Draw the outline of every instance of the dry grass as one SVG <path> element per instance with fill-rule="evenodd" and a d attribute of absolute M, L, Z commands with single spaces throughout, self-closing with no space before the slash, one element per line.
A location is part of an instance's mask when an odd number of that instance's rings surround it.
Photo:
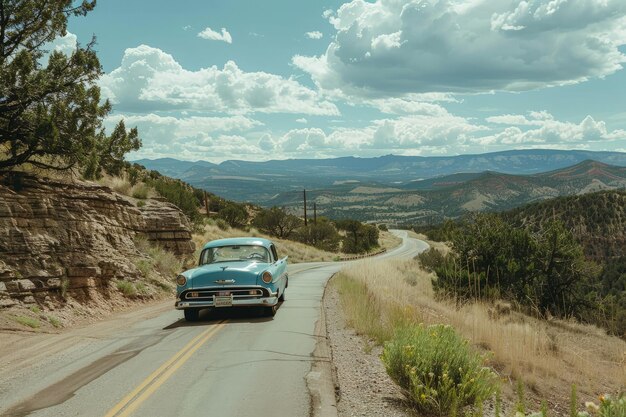
<path fill-rule="evenodd" d="M 442 242 L 429 240 L 427 236 L 423 234 L 418 234 L 413 231 L 409 230 L 408 235 L 409 237 L 418 239 L 424 241 L 429 244 L 430 247 L 435 249 L 442 253 L 442 255 L 446 255 L 451 251 L 450 247 L 446 243 Z"/>
<path fill-rule="evenodd" d="M 505 380 L 522 378 L 538 399 L 549 398 L 557 403 L 562 402 L 566 406 L 571 384 L 577 384 L 582 399 L 592 399 L 603 392 L 616 392 L 626 386 L 626 343 L 621 339 L 607 335 L 596 327 L 561 321 L 548 322 L 484 304 L 475 304 L 458 307 L 451 302 L 435 302 L 431 283 L 432 275 L 420 269 L 416 261 L 396 260 L 377 261 L 365 260 L 343 270 L 334 282 L 342 296 L 342 304 L 351 323 L 360 333 L 369 335 L 378 341 L 385 340 L 397 325 L 407 322 L 422 322 L 428 324 L 444 323 L 452 325 L 475 345 L 492 352 L 492 364 Z"/>
<path fill-rule="evenodd" d="M 242 237 L 249 237 L 249 236 L 266 238 L 272 240 L 276 245 L 280 257 L 289 256 L 289 263 L 315 262 L 322 261 L 332 261 L 338 258 L 337 254 L 320 250 L 311 246 L 288 240 L 279 239 L 265 235 L 253 228 L 248 231 L 244 231 L 239 229 L 230 228 L 223 230 L 214 224 L 208 224 L 204 226 L 203 234 L 193 234 L 193 240 L 196 245 L 196 261 L 199 257 L 200 250 L 209 241 L 223 238 Z"/>
<path fill-rule="evenodd" d="M 131 182 L 127 179 L 125 174 L 120 177 L 116 176 L 112 176 L 105 174 L 101 179 L 97 180 L 99 184 L 110 188 L 116 192 L 126 196 L 140 199 L 151 198 L 158 196 L 158 193 L 152 188 L 141 182 L 131 186 Z"/>
<path fill-rule="evenodd" d="M 379 242 L 380 248 L 377 248 L 375 251 L 382 249 L 384 249 L 388 251 L 399 246 L 402 242 L 401 238 L 388 231 L 380 231 L 379 238 Z"/>

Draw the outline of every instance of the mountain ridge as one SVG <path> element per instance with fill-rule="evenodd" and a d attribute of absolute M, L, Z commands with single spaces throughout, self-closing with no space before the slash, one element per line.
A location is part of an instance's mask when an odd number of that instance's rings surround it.
<path fill-rule="evenodd" d="M 309 201 L 317 203 L 318 213 L 334 218 L 354 217 L 358 219 L 396 224 L 412 224 L 437 223 L 447 219 L 459 217 L 468 212 L 483 211 L 503 211 L 537 201 L 568 195 L 577 195 L 607 189 L 626 189 L 626 167 L 615 166 L 590 160 L 586 160 L 573 166 L 532 175 L 517 175 L 488 171 L 469 176 L 466 181 L 456 181 L 461 174 L 452 174 L 450 182 L 445 176 L 437 178 L 443 185 L 430 184 L 428 188 L 396 191 L 374 186 L 364 187 L 360 184 L 343 184 L 338 187 L 309 191 Z M 283 192 L 265 204 L 289 207 L 295 211 L 301 204 L 301 196 L 290 192 Z"/>
<path fill-rule="evenodd" d="M 527 150 L 513 150 L 481 154 L 425 157 L 420 156 L 387 155 L 371 158 L 347 157 L 320 159 L 301 159 L 273 160 L 260 162 L 236 160 L 231 160 L 216 164 L 205 161 L 179 161 L 172 158 L 152 160 L 142 159 L 135 162 L 149 169 L 154 169 L 231 200 L 251 202 L 258 204 L 270 203 L 272 196 L 288 191 L 300 191 L 304 188 L 311 189 L 322 189 L 331 187 L 334 183 L 352 181 L 364 185 L 377 184 L 394 187 L 412 189 L 417 181 L 453 174 L 475 174 L 488 170 L 511 174 L 535 174 L 574 165 L 588 159 L 619 166 L 626 166 L 626 153 L 616 152 L 597 152 L 577 150 L 561 150 L 531 149 Z"/>

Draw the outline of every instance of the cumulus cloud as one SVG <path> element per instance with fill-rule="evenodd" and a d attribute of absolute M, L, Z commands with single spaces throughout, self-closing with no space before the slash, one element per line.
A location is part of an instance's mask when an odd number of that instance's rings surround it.
<path fill-rule="evenodd" d="M 321 96 L 318 92 L 302 85 L 294 79 L 263 72 L 246 72 L 240 69 L 235 62 L 229 61 L 221 69 L 215 66 L 194 71 L 186 70 L 170 55 L 157 48 L 141 45 L 135 48 L 126 49 L 120 66 L 99 80 L 103 95 L 115 103 L 117 110 L 136 112 L 172 110 L 193 110 L 241 114 L 257 112 L 262 113 L 287 113 L 323 115 L 338 115 L 339 111 L 335 105 Z"/>
<path fill-rule="evenodd" d="M 305 33 L 305 36 L 310 39 L 316 39 L 314 40 L 322 39 L 323 35 L 323 33 L 319 31 L 311 31 Z"/>
<path fill-rule="evenodd" d="M 530 112 L 526 115 L 505 115 L 489 117 L 486 124 L 481 124 L 474 120 L 449 114 L 411 114 L 375 120 L 362 127 L 303 127 L 281 132 L 271 131 L 259 121 L 240 115 L 220 117 L 192 116 L 175 117 L 152 114 L 140 115 L 115 115 L 106 119 L 105 126 L 111 127 L 123 117 L 127 125 L 138 127 L 144 142 L 143 149 L 132 157 L 160 157 L 167 156 L 189 159 L 205 159 L 213 161 L 236 158 L 245 155 L 245 159 L 264 160 L 271 158 L 312 158 L 356 155 L 361 156 L 376 156 L 390 153 L 404 155 L 446 155 L 473 152 L 482 152 L 516 148 L 595 148 L 599 146 L 617 148 L 626 138 L 626 130 L 609 130 L 603 121 L 597 121 L 590 116 L 585 117 L 579 124 L 556 120 L 550 113 L 544 112 Z"/>
<path fill-rule="evenodd" d="M 295 120 L 298 123 L 307 124 L 308 122 L 309 121 L 305 118 L 299 118 Z"/>
<path fill-rule="evenodd" d="M 528 117 L 522 115 L 508 114 L 488 117 L 485 119 L 488 123 L 523 126 L 541 126 L 547 121 L 551 121 L 555 119 L 551 114 L 545 111 L 530 111 Z"/>
<path fill-rule="evenodd" d="M 488 123 L 504 123 L 516 125 L 507 127 L 496 134 L 474 139 L 475 143 L 486 145 L 498 144 L 503 145 L 520 145 L 537 144 L 554 146 L 575 145 L 587 145 L 591 143 L 626 140 L 626 131 L 619 129 L 609 131 L 604 121 L 597 121 L 592 117 L 588 115 L 579 123 L 564 122 L 557 120 L 547 112 L 531 112 L 529 118 L 522 115 L 506 115 L 487 118 Z"/>
<path fill-rule="evenodd" d="M 197 36 L 204 39 L 218 41 L 222 41 L 232 45 L 232 36 L 225 28 L 221 28 L 221 33 L 213 30 L 209 26 L 202 31 L 197 34 Z"/>
<path fill-rule="evenodd" d="M 405 153 L 409 151 L 416 153 L 426 150 L 430 152 L 435 151 L 441 153 L 445 153 L 464 145 L 470 145 L 470 140 L 476 133 L 488 130 L 486 126 L 476 125 L 463 118 L 450 115 L 443 117 L 435 117 L 424 115 L 412 115 L 391 119 L 374 120 L 370 125 L 360 128 L 337 128 L 327 133 L 318 128 L 292 129 L 276 141 L 277 148 L 284 154 L 331 155 L 369 154 L 374 155 L 383 152 Z"/>
<path fill-rule="evenodd" d="M 220 160 L 248 152 L 264 156 L 254 139 L 242 136 L 242 134 L 249 134 L 251 130 L 263 126 L 261 122 L 239 115 L 224 117 L 215 117 L 195 116 L 185 117 L 163 116 L 150 113 L 145 115 L 119 114 L 108 117 L 105 121 L 105 127 L 112 128 L 117 122 L 123 118 L 127 126 L 137 126 L 144 145 L 138 155 L 142 157 L 155 157 L 170 156 L 194 159 Z"/>
<path fill-rule="evenodd" d="M 293 56 L 292 63 L 309 74 L 322 89 L 362 96 L 401 96 L 407 93 L 441 92 L 470 93 L 496 91 L 519 91 L 581 82 L 594 77 L 603 77 L 621 69 L 626 59 L 618 48 L 626 43 L 626 3 L 622 0 L 514 0 L 487 1 L 465 0 L 379 0 L 372 2 L 355 0 L 342 5 L 336 12 L 328 11 L 323 14 L 335 28 L 336 35 L 322 56 Z"/>
<path fill-rule="evenodd" d="M 369 105 L 378 109 L 383 113 L 388 114 L 421 114 L 433 116 L 448 116 L 449 114 L 445 108 L 438 104 L 426 102 L 396 98 L 389 98 L 385 99 L 375 99 L 363 101 L 363 104 Z"/>
<path fill-rule="evenodd" d="M 294 129 L 272 140 L 276 154 L 285 157 L 323 157 L 353 155 L 369 156 L 384 153 L 412 155 L 445 155 L 469 152 L 481 152 L 515 148 L 541 147 L 546 148 L 589 148 L 594 143 L 616 143 L 626 139 L 626 130 L 609 130 L 603 121 L 596 121 L 590 115 L 579 123 L 574 123 L 559 121 L 547 112 L 529 112 L 528 116 L 518 115 L 506 115 L 494 120 L 499 124 L 507 119 L 516 125 L 490 127 L 465 118 L 448 114 L 426 115 L 406 115 L 394 118 L 375 120 L 363 127 L 355 128 L 335 128 L 328 131 L 315 127 Z"/>

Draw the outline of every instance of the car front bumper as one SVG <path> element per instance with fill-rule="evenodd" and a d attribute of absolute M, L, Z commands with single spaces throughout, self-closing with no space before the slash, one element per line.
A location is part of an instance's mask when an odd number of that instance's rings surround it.
<path fill-rule="evenodd" d="M 270 307 L 278 304 L 278 296 L 271 296 L 269 297 L 263 297 L 252 299 L 240 299 L 242 300 L 234 299 L 232 301 L 232 306 L 224 307 L 215 307 L 218 308 L 243 307 Z M 211 300 L 192 301 L 188 300 L 177 300 L 174 307 L 178 310 L 182 310 L 190 308 L 203 308 L 214 307 L 214 302 Z"/>

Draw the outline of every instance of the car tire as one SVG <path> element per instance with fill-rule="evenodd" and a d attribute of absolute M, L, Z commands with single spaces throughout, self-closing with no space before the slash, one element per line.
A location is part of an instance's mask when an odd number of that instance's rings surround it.
<path fill-rule="evenodd" d="M 184 313 L 185 320 L 191 322 L 195 322 L 199 320 L 199 309 L 186 309 L 185 308 Z"/>
<path fill-rule="evenodd" d="M 264 315 L 267 317 L 274 317 L 276 314 L 278 307 L 278 305 L 273 305 L 275 306 L 268 307 L 264 307 Z"/>
<path fill-rule="evenodd" d="M 279 298 L 278 299 L 279 302 L 284 302 L 285 300 L 285 290 L 283 290 L 283 291 Z"/>

